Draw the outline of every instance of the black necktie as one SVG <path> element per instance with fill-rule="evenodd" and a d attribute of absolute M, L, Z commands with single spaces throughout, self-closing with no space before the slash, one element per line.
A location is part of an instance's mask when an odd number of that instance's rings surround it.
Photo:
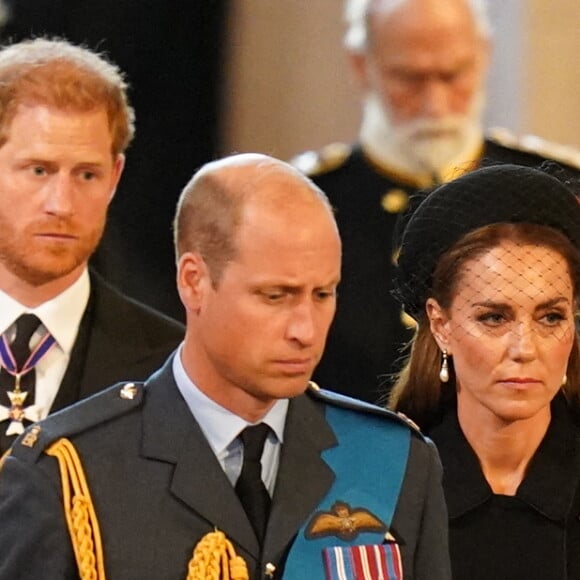
<path fill-rule="evenodd" d="M 266 424 L 262 423 L 254 426 L 247 427 L 239 434 L 244 446 L 243 464 L 240 476 L 235 487 L 237 493 L 261 544 L 263 539 L 269 514 L 271 499 L 262 479 L 261 474 L 262 469 L 261 460 L 264 444 L 270 429 Z"/>
<path fill-rule="evenodd" d="M 23 314 L 16 321 L 16 335 L 13 341 L 10 345 L 10 349 L 14 358 L 16 364 L 16 368 L 20 370 L 26 362 L 31 353 L 29 344 L 32 336 L 38 328 L 40 324 L 40 320 L 33 314 Z M 12 375 L 3 367 L 0 373 L 0 385 L 1 397 L 0 404 L 6 406 L 10 406 L 11 402 L 8 396 L 8 391 L 14 391 L 16 387 L 16 377 Z M 24 407 L 34 403 L 35 375 L 34 367 L 20 378 L 19 386 L 21 391 L 28 392 L 24 403 Z"/>

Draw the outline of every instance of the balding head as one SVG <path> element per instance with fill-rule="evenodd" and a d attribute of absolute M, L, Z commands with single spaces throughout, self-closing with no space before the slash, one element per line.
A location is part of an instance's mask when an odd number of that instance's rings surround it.
<path fill-rule="evenodd" d="M 174 227 L 174 234 L 177 259 L 185 252 L 197 252 L 203 257 L 211 273 L 214 285 L 218 283 L 225 265 L 236 257 L 236 235 L 245 213 L 255 207 L 270 210 L 288 219 L 300 220 L 305 207 L 318 208 L 328 214 L 328 219 L 334 223 L 331 207 L 324 193 L 306 177 L 288 164 L 267 155 L 248 153 L 230 156 L 204 165 L 193 177 L 183 190 L 178 203 Z"/>
<path fill-rule="evenodd" d="M 469 17 L 478 33 L 482 38 L 488 39 L 491 34 L 491 28 L 486 0 L 346 0 L 345 7 L 345 21 L 347 26 L 344 41 L 345 46 L 350 50 L 356 52 L 365 52 L 369 46 L 371 33 L 370 31 L 372 20 L 376 15 L 386 19 L 396 11 L 408 11 L 420 14 L 436 5 L 445 12 L 450 13 L 458 11 L 467 12 Z"/>

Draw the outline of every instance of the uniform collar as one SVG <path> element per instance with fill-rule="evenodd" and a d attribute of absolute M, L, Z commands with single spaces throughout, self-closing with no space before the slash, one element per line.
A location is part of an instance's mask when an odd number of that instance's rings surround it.
<path fill-rule="evenodd" d="M 248 424 L 245 420 L 218 404 L 203 393 L 188 376 L 181 361 L 182 343 L 173 359 L 173 374 L 177 385 L 191 412 L 216 455 L 222 453 Z M 261 420 L 271 428 L 280 443 L 284 442 L 284 430 L 288 408 L 288 399 L 282 399 L 277 401 Z"/>
<path fill-rule="evenodd" d="M 552 418 L 546 434 L 530 463 L 527 475 L 517 490 L 516 497 L 549 519 L 560 521 L 565 519 L 568 513 L 580 480 L 580 443 L 578 429 L 574 423 L 563 394 L 558 394 L 551 404 Z M 481 505 L 493 496 L 493 492 L 484 477 L 476 456 L 460 429 L 455 408 L 446 413 L 441 423 L 431 430 L 430 436 L 438 447 L 444 469 L 443 483 L 450 519 L 457 518 Z"/>
<path fill-rule="evenodd" d="M 386 158 L 383 158 L 367 144 L 361 143 L 360 148 L 364 157 L 369 164 L 379 173 L 398 183 L 415 188 L 426 188 L 434 185 L 434 175 L 422 174 L 413 173 L 399 167 L 394 163 L 389 162 Z M 477 164 L 484 154 L 485 146 L 483 138 L 462 155 L 461 159 L 445 168 L 436 177 L 440 183 L 446 182 L 456 178 L 474 169 Z"/>

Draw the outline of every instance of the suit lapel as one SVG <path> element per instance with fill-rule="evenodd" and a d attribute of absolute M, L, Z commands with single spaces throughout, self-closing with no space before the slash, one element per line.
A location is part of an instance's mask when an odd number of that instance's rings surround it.
<path fill-rule="evenodd" d="M 334 474 L 321 457 L 322 451 L 336 445 L 337 441 L 335 435 L 325 419 L 321 406 L 303 394 L 290 402 L 279 469 L 264 546 L 264 561 L 277 560 L 291 542 L 292 538 L 329 489 L 335 478 Z"/>
<path fill-rule="evenodd" d="M 123 361 L 123 371 L 128 379 L 132 378 L 135 370 L 131 365 L 137 365 L 151 353 L 140 332 L 127 330 L 125 326 L 127 322 L 120 309 L 121 303 L 119 296 L 91 271 L 91 292 L 87 306 L 82 318 L 69 363 L 50 412 L 58 410 L 107 387 L 119 381 L 120 361 Z M 129 341 L 126 336 L 132 336 Z"/>
<path fill-rule="evenodd" d="M 95 301 L 94 292 L 91 290 L 88 303 L 80 323 L 79 328 L 66 370 L 60 385 L 54 402 L 51 408 L 52 413 L 74 403 L 80 399 L 81 385 L 85 369 L 90 340 L 94 323 L 95 307 Z"/>
<path fill-rule="evenodd" d="M 259 545 L 252 528 L 234 490 L 206 439 L 182 397 L 173 378 L 171 358 L 159 373 L 147 383 L 147 396 L 143 414 L 143 455 L 150 459 L 159 460 L 175 464 L 175 469 L 170 491 L 199 516 L 207 521 L 208 525 L 224 532 L 229 539 L 243 548 L 259 560 Z"/>
<path fill-rule="evenodd" d="M 126 326 L 131 323 L 125 318 L 120 296 L 97 276 L 91 273 L 91 299 L 94 304 L 92 318 L 84 362 L 79 395 L 83 398 L 119 380 L 119 360 L 123 361 L 123 371 L 128 379 L 132 379 L 135 371 L 132 365 L 147 357 L 150 351 L 144 337 L 140 331 Z"/>

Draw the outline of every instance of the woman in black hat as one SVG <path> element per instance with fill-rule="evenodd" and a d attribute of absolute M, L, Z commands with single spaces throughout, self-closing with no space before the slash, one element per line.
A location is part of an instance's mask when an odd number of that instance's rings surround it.
<path fill-rule="evenodd" d="M 580 392 L 580 354 L 575 319 L 580 289 L 580 205 L 570 190 L 557 179 L 538 169 L 506 165 L 479 169 L 436 189 L 416 208 L 404 232 L 394 293 L 418 324 L 409 359 L 392 392 L 390 405 L 416 421 L 438 445 L 444 469 L 444 485 L 450 520 L 450 546 L 454 580 L 580 579 L 580 431 L 578 427 Z"/>

